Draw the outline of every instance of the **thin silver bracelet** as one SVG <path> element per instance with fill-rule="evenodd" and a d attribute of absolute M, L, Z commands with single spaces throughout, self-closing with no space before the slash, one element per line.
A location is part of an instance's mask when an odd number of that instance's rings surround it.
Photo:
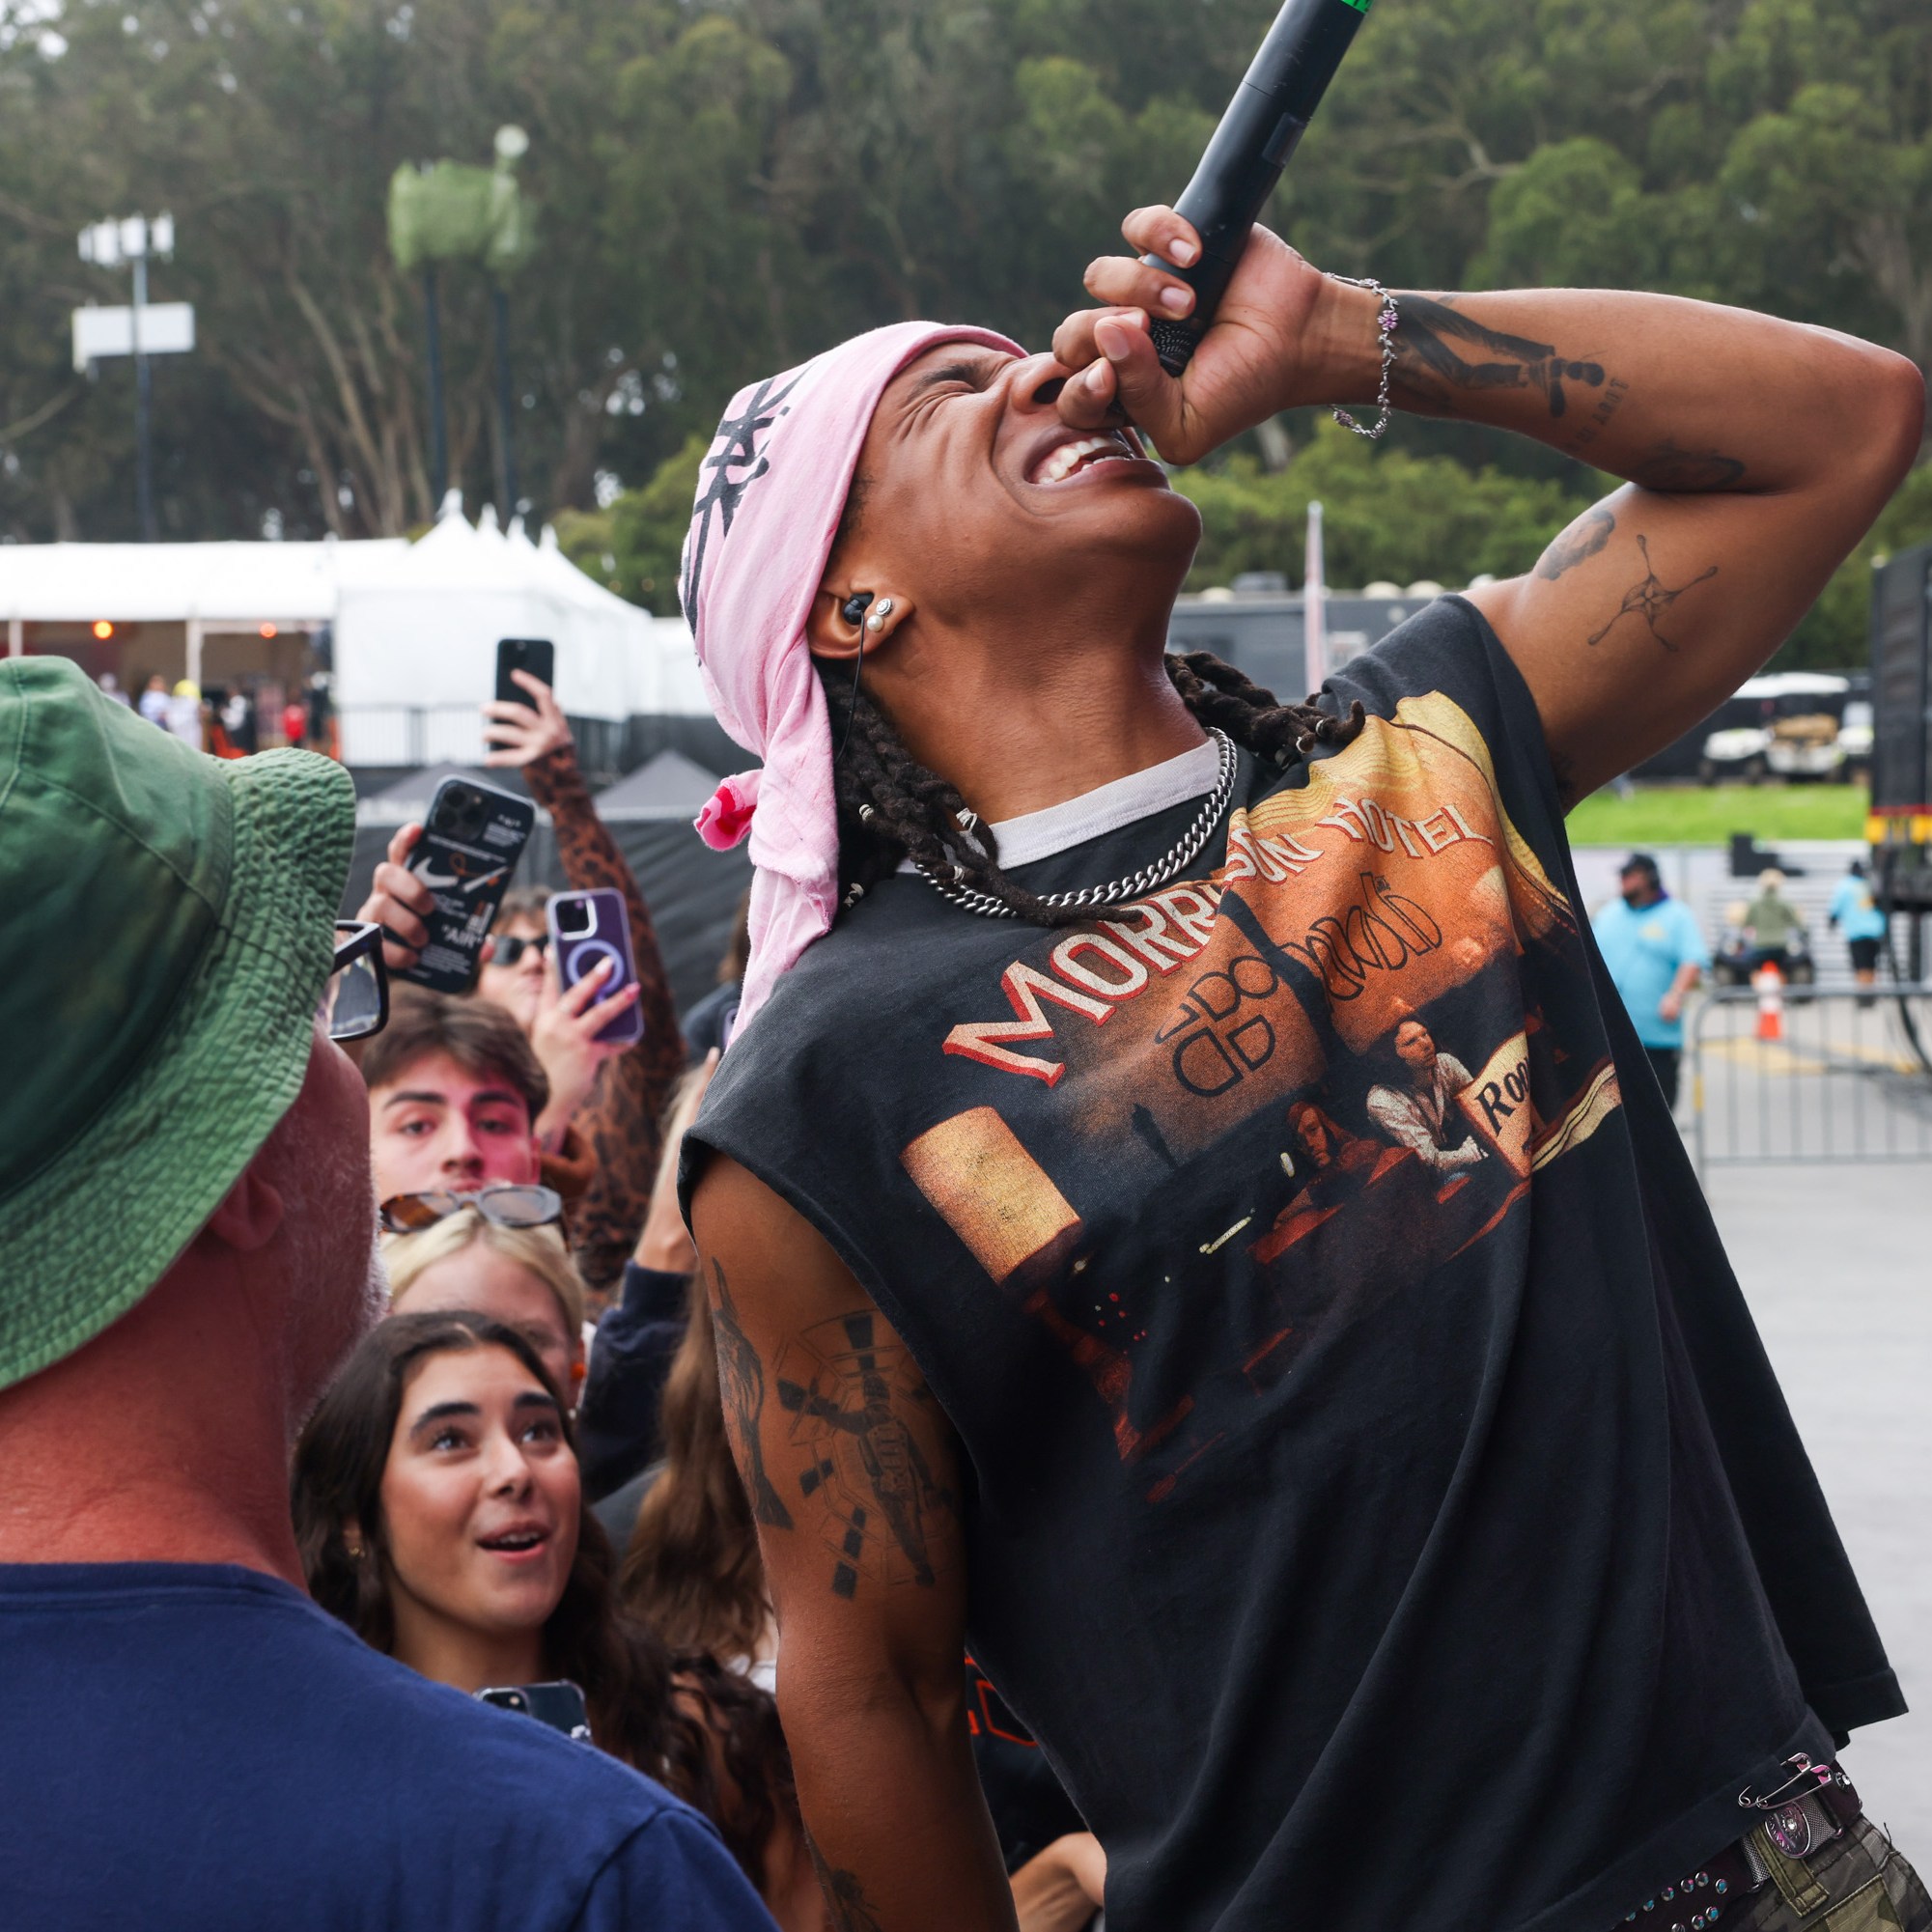
<path fill-rule="evenodd" d="M 1364 427 L 1347 410 L 1339 406 L 1332 407 L 1333 417 L 1339 425 L 1367 439 L 1378 439 L 1384 434 L 1391 419 L 1390 384 L 1395 356 L 1395 335 L 1400 320 L 1394 297 L 1384 286 L 1374 279 L 1330 275 L 1337 282 L 1369 290 L 1378 296 L 1380 305 L 1376 322 L 1381 341 L 1381 370 L 1377 402 L 1381 410 L 1380 418 L 1373 428 Z"/>

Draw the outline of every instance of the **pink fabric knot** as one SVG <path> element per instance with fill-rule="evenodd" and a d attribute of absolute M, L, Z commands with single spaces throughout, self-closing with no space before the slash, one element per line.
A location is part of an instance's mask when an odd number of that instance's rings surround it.
<path fill-rule="evenodd" d="M 761 772 L 754 770 L 724 778 L 701 809 L 694 826 L 704 842 L 714 850 L 726 851 L 739 845 L 750 832 L 759 793 Z"/>

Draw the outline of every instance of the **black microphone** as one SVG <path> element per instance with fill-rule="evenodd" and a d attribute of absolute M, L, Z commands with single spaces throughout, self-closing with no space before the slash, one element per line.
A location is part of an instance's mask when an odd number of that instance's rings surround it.
<path fill-rule="evenodd" d="M 1184 269 L 1152 253 L 1142 260 L 1181 278 L 1196 291 L 1195 310 L 1186 319 L 1151 318 L 1150 333 L 1163 370 L 1181 376 L 1207 328 L 1246 244 L 1251 229 L 1363 20 L 1371 0 L 1286 0 L 1175 207 L 1199 235 L 1203 252 L 1195 265 Z"/>

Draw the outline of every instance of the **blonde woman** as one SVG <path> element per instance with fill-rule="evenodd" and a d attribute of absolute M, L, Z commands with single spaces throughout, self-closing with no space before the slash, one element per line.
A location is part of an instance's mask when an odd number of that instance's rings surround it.
<path fill-rule="evenodd" d="M 523 1187 L 488 1189 L 412 1232 L 392 1232 L 383 1243 L 393 1313 L 429 1313 L 466 1310 L 485 1315 L 526 1338 L 559 1387 L 574 1401 L 585 1372 L 585 1286 L 556 1225 L 504 1219 L 505 1208 L 519 1216 L 533 1210 L 523 1197 L 549 1193 L 546 1189 Z M 385 1224 L 394 1225 L 396 1202 L 385 1204 Z M 411 1205 L 453 1197 L 406 1196 Z M 496 1195 L 518 1197 L 499 1207 Z"/>

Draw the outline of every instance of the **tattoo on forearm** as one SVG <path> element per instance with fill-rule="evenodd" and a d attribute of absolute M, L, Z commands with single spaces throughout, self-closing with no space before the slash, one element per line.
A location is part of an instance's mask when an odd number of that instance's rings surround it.
<path fill-rule="evenodd" d="M 1670 605 L 1690 589 L 1716 575 L 1719 566 L 1710 566 L 1697 576 L 1673 589 L 1666 587 L 1657 575 L 1649 558 L 1646 535 L 1638 533 L 1638 543 L 1646 566 L 1646 576 L 1625 592 L 1617 610 L 1603 627 L 1587 639 L 1591 647 L 1600 644 L 1626 615 L 1640 615 L 1655 639 L 1667 651 L 1674 652 L 1678 647 L 1659 630 L 1659 619 Z"/>
<path fill-rule="evenodd" d="M 1603 550 L 1615 527 L 1615 517 L 1606 506 L 1598 504 L 1578 518 L 1554 539 L 1543 554 L 1536 567 L 1536 575 L 1553 582 L 1575 566 Z"/>
<path fill-rule="evenodd" d="M 721 1265 L 714 1259 L 712 1266 L 716 1294 L 713 1310 L 722 1406 L 738 1444 L 739 1463 L 754 1519 L 761 1526 L 782 1529 L 794 1528 L 793 1519 L 767 1472 L 760 1431 L 767 1392 L 763 1362 L 742 1327 Z"/>
<path fill-rule="evenodd" d="M 877 1909 L 865 1895 L 861 1883 L 852 1870 L 831 1868 L 807 1832 L 805 1842 L 829 1911 L 831 1932 L 883 1932 Z"/>
<path fill-rule="evenodd" d="M 1554 346 L 1489 328 L 1439 299 L 1406 293 L 1399 297 L 1400 324 L 1395 336 L 1394 386 L 1405 406 L 1453 413 L 1459 392 L 1529 388 L 1544 393 L 1551 418 L 1561 418 L 1569 407 L 1565 383 L 1578 383 L 1601 389 L 1607 378 L 1602 363 L 1562 357 Z"/>
<path fill-rule="evenodd" d="M 792 1439 L 809 1456 L 798 1489 L 819 1509 L 837 1556 L 830 1588 L 843 1599 L 854 1596 L 861 1569 L 881 1582 L 933 1584 L 939 1570 L 933 1530 L 957 1514 L 957 1499 L 935 1479 L 912 1423 L 937 1421 L 937 1403 L 904 1345 L 879 1340 L 877 1314 L 866 1308 L 814 1326 L 786 1348 L 777 1364 L 777 1392 L 781 1405 L 795 1416 Z"/>
<path fill-rule="evenodd" d="M 1742 482 L 1746 467 L 1742 461 L 1710 449 L 1702 452 L 1680 450 L 1669 437 L 1646 451 L 1630 472 L 1631 480 L 1653 491 L 1689 493 L 1718 491 L 1734 488 Z"/>

